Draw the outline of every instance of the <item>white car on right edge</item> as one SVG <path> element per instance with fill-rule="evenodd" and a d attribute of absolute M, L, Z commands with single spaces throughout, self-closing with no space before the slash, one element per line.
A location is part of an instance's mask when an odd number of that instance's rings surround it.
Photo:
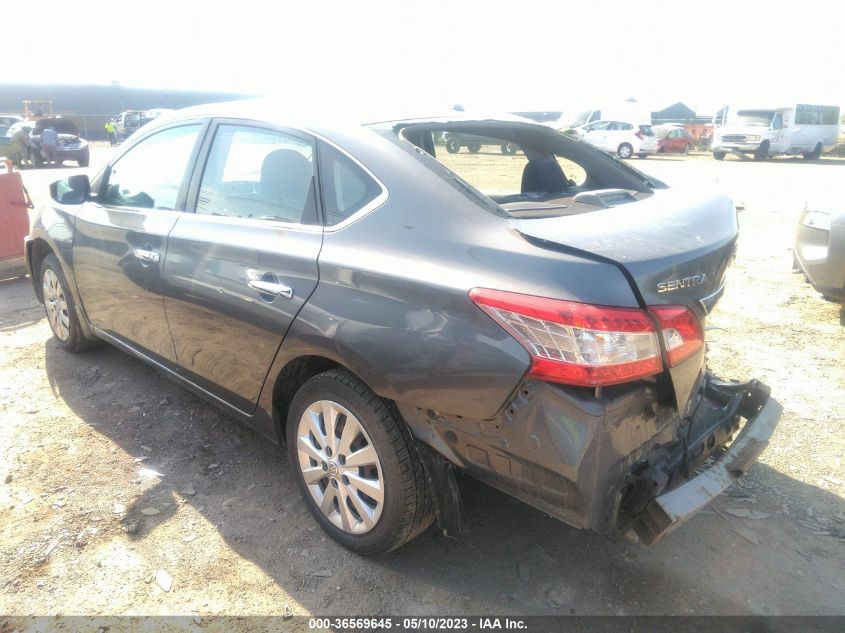
<path fill-rule="evenodd" d="M 626 159 L 636 155 L 643 158 L 658 151 L 658 141 L 650 124 L 644 124 L 636 125 L 629 122 L 609 120 L 600 120 L 573 128 L 568 133 L 603 150 L 613 153 L 621 158 Z"/>

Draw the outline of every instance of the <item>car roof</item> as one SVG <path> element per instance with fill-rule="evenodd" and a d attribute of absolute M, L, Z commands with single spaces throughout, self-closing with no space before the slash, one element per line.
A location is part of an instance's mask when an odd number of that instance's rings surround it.
<path fill-rule="evenodd" d="M 540 127 L 546 127 L 532 120 L 506 113 L 456 112 L 443 108 L 415 111 L 363 106 L 339 108 L 311 104 L 300 107 L 264 99 L 248 99 L 199 105 L 164 114 L 153 121 L 157 127 L 170 121 L 196 117 L 249 118 L 309 129 L 346 128 L 382 124 L 449 123 L 487 121 L 494 121 L 522 123 Z"/>

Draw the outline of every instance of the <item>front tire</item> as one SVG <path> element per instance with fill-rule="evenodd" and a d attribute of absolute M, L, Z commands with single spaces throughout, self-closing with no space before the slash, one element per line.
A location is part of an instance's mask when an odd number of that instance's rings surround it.
<path fill-rule="evenodd" d="M 755 161 L 762 161 L 768 158 L 769 154 L 769 141 L 764 141 L 758 149 L 754 153 L 753 157 Z"/>
<path fill-rule="evenodd" d="M 720 161 L 724 160 L 726 156 L 726 152 L 713 151 L 713 155 L 714 159 Z"/>
<path fill-rule="evenodd" d="M 629 143 L 624 143 L 619 146 L 617 150 L 617 154 L 620 158 L 625 159 L 629 159 L 633 154 L 633 148 Z"/>
<path fill-rule="evenodd" d="M 469 144 L 468 143 L 467 148 L 471 153 L 477 153 L 481 150 L 481 145 L 479 144 Z"/>
<path fill-rule="evenodd" d="M 518 148 L 516 144 L 512 142 L 506 142 L 501 145 L 501 153 L 505 155 L 516 155 Z"/>
<path fill-rule="evenodd" d="M 334 369 L 311 378 L 296 393 L 290 406 L 286 432 L 289 458 L 298 487 L 312 515 L 328 535 L 346 548 L 363 555 L 382 554 L 401 547 L 428 527 L 433 519 L 432 503 L 423 468 L 408 429 L 395 406 L 379 397 L 354 375 L 344 369 Z"/>
<path fill-rule="evenodd" d="M 680 155 L 684 156 L 688 155 L 691 149 L 691 148 L 690 144 L 686 144 L 683 148 Z"/>
<path fill-rule="evenodd" d="M 90 152 L 87 148 L 81 152 L 78 156 L 77 161 L 79 167 L 88 167 L 90 162 Z"/>
<path fill-rule="evenodd" d="M 461 147 L 461 145 L 457 140 L 453 138 L 449 138 L 446 142 L 446 149 L 448 153 L 453 154 L 458 153 Z"/>
<path fill-rule="evenodd" d="M 91 347 L 95 341 L 86 338 L 81 328 L 79 318 L 74 299 L 69 290 L 68 284 L 58 260 L 55 255 L 51 253 L 42 260 L 40 268 L 40 277 L 46 315 L 55 339 L 62 348 L 70 352 L 79 352 Z"/>

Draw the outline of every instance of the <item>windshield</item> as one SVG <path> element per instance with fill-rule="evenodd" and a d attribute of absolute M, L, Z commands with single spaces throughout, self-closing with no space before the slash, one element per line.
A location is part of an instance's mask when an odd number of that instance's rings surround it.
<path fill-rule="evenodd" d="M 129 113 L 131 114 L 126 114 L 124 120 L 125 124 L 130 125 L 137 125 L 140 121 L 140 114 L 136 113 Z"/>
<path fill-rule="evenodd" d="M 570 123 L 570 127 L 577 127 L 583 125 L 597 119 L 591 115 L 596 111 L 590 110 L 579 113 L 574 117 Z"/>
<path fill-rule="evenodd" d="M 734 118 L 734 122 L 739 125 L 743 125 L 755 127 L 769 127 L 773 118 L 774 112 L 770 111 L 739 110 Z"/>

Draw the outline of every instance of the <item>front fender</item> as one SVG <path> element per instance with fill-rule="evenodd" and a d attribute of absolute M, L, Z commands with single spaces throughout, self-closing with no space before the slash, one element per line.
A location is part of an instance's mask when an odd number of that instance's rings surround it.
<path fill-rule="evenodd" d="M 40 280 L 40 263 L 50 252 L 57 257 L 75 304 L 83 332 L 87 336 L 93 336 L 83 309 L 81 299 L 75 279 L 73 263 L 73 241 L 75 229 L 75 218 L 76 208 L 71 209 L 62 207 L 44 206 L 39 209 L 26 242 L 26 264 L 31 276 L 34 292 L 39 301 L 43 302 Z"/>

